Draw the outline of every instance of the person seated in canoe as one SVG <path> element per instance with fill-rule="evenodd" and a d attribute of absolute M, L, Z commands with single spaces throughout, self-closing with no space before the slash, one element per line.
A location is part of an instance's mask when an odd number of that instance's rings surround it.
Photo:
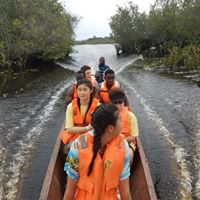
<path fill-rule="evenodd" d="M 99 98 L 99 91 L 100 89 L 98 84 L 94 77 L 92 76 L 91 71 L 91 67 L 87 65 L 85 65 L 81 67 L 81 70 L 84 71 L 85 75 L 85 77 L 86 79 L 91 81 L 94 88 L 94 92 L 95 98 Z"/>
<path fill-rule="evenodd" d="M 130 165 L 130 155 L 128 143 L 120 133 L 121 131 L 121 120 L 120 113 L 117 107 L 111 104 L 103 104 L 96 109 L 92 115 L 91 125 L 93 126 L 94 130 L 90 131 L 85 134 L 80 136 L 72 143 L 64 168 L 68 177 L 67 184 L 63 200 L 72 200 L 105 199 L 105 200 L 112 199 L 118 199 L 119 195 L 121 200 L 131 200 L 130 187 L 129 188 Z"/>
<path fill-rule="evenodd" d="M 76 87 L 78 97 L 74 99 L 73 100 L 67 107 L 66 114 L 65 127 L 65 131 L 62 132 L 60 136 L 62 141 L 64 144 L 68 144 L 79 136 L 79 135 L 84 133 L 92 129 L 92 126 L 90 125 L 91 119 L 91 113 L 93 113 L 98 105 L 100 105 L 98 100 L 97 99 L 93 97 L 93 87 L 91 81 L 84 79 L 79 81 L 78 80 Z"/>
<path fill-rule="evenodd" d="M 104 74 L 106 70 L 110 69 L 110 67 L 106 65 L 105 60 L 105 58 L 104 57 L 100 57 L 99 62 L 98 71 L 96 73 L 95 78 L 96 76 L 96 80 L 100 85 L 104 80 Z"/>
<path fill-rule="evenodd" d="M 67 90 L 67 94 L 65 98 L 65 106 L 66 108 L 68 104 L 74 99 L 78 97 L 77 92 L 77 88 L 76 90 L 77 84 L 77 82 L 81 80 L 85 79 L 85 75 L 84 71 L 80 70 L 76 72 L 76 80 L 71 87 Z"/>
<path fill-rule="evenodd" d="M 85 65 L 81 67 L 81 70 L 84 71 L 85 75 L 85 77 L 86 79 L 91 81 L 93 86 L 93 87 L 97 87 L 98 84 L 94 77 L 92 75 L 91 71 L 91 67 L 87 65 Z"/>
<path fill-rule="evenodd" d="M 136 148 L 136 139 L 139 134 L 137 119 L 135 115 L 131 112 L 127 106 L 125 106 L 126 96 L 123 90 L 119 89 L 114 89 L 110 91 L 109 95 L 111 103 L 112 104 L 116 106 L 119 110 L 121 114 L 122 125 L 122 129 L 121 133 L 125 136 L 126 139 L 129 144 L 130 148 L 131 162 L 132 163 L 134 155 L 134 152 Z"/>
<path fill-rule="evenodd" d="M 110 103 L 109 92 L 110 90 L 115 88 L 119 88 L 121 87 L 118 81 L 115 80 L 115 72 L 111 69 L 109 69 L 105 71 L 104 82 L 102 83 L 99 95 L 100 95 L 100 102 L 103 103 Z"/>

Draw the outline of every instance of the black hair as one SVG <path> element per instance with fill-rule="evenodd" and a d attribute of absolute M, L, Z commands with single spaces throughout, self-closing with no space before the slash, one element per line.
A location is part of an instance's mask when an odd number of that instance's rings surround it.
<path fill-rule="evenodd" d="M 93 126 L 94 130 L 94 134 L 93 151 L 93 156 L 88 169 L 88 177 L 91 173 L 94 165 L 94 162 L 98 152 L 101 148 L 101 138 L 105 131 L 108 126 L 111 125 L 115 126 L 116 122 L 118 118 L 118 108 L 115 106 L 111 104 L 104 104 L 98 107 L 97 108 L 92 115 L 91 124 Z"/>
<path fill-rule="evenodd" d="M 84 71 L 80 70 L 76 72 L 76 80 L 79 81 L 83 79 L 81 78 L 80 77 L 79 75 L 82 75 L 85 80 L 85 75 Z"/>
<path fill-rule="evenodd" d="M 91 70 L 91 67 L 87 65 L 85 65 L 81 67 L 81 69 L 85 74 L 86 70 Z"/>
<path fill-rule="evenodd" d="M 105 76 L 108 74 L 115 74 L 115 72 L 111 69 L 107 69 L 105 72 Z"/>
<path fill-rule="evenodd" d="M 84 71 L 82 70 L 80 70 L 76 72 L 76 76 L 78 74 L 84 74 Z"/>
<path fill-rule="evenodd" d="M 124 90 L 119 88 L 113 88 L 115 89 L 111 89 L 109 92 L 109 95 L 110 101 L 112 104 L 116 104 L 118 102 L 122 102 L 125 104 L 123 105 L 129 107 L 129 102 L 126 94 Z"/>
<path fill-rule="evenodd" d="M 112 89 L 109 93 L 109 96 L 111 103 L 115 104 L 118 100 L 119 101 L 125 102 L 126 98 L 126 94 L 125 93 L 122 89 L 118 88 L 116 88 Z"/>
<path fill-rule="evenodd" d="M 77 87 L 83 84 L 90 88 L 91 91 L 93 88 L 92 82 L 91 81 L 86 79 L 81 79 L 83 80 L 78 81 L 76 87 L 79 88 Z"/>
<path fill-rule="evenodd" d="M 102 60 L 105 62 L 105 57 L 101 57 L 100 56 L 99 61 Z"/>

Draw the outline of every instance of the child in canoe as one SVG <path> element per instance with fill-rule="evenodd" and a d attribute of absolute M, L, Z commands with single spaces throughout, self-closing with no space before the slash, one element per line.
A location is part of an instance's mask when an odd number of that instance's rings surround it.
<path fill-rule="evenodd" d="M 116 106 L 109 104 L 105 104 L 98 107 L 93 114 L 91 124 L 94 129 L 93 131 L 89 131 L 85 134 L 80 136 L 72 143 L 65 166 L 65 170 L 68 176 L 67 185 L 64 197 L 64 200 L 98 200 L 96 199 L 114 200 L 118 200 L 118 193 L 120 196 L 121 200 L 131 200 L 130 188 L 129 187 L 130 165 L 130 155 L 128 142 L 124 138 L 123 134 L 120 134 L 122 125 L 121 122 L 120 112 Z"/>
<path fill-rule="evenodd" d="M 84 133 L 92 129 L 92 126 L 90 125 L 91 119 L 91 115 L 99 104 L 99 101 L 95 98 L 93 96 L 93 86 L 91 82 L 88 80 L 84 79 L 77 82 L 76 88 L 77 92 L 77 98 L 73 99 L 71 103 L 67 106 L 66 114 L 65 127 L 65 131 L 62 132 L 60 136 L 62 141 L 64 144 L 68 144 L 79 136 L 79 135 Z"/>

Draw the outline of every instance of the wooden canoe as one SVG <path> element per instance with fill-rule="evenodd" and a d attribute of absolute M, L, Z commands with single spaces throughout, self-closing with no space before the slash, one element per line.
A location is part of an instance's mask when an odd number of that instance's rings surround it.
<path fill-rule="evenodd" d="M 52 155 L 49 164 L 44 181 L 40 196 L 40 200 L 62 200 L 64 195 L 66 175 L 63 169 L 64 163 L 64 159 L 62 151 L 62 145 L 59 136 L 58 136 Z M 131 171 L 130 186 L 132 198 L 134 200 L 157 200 L 157 198 L 154 187 L 149 169 L 148 163 L 143 150 L 142 145 L 139 139 L 138 139 L 137 143 L 138 147 L 135 153 L 133 169 Z M 63 128 L 60 130 L 63 131 Z"/>

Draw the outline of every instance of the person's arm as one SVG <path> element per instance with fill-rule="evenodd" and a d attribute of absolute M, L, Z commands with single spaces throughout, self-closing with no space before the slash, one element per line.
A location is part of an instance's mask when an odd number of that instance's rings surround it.
<path fill-rule="evenodd" d="M 130 169 L 130 152 L 128 143 L 125 139 L 124 143 L 125 141 L 125 157 L 122 171 L 120 177 L 119 190 L 121 198 L 121 200 L 131 200 L 131 197 L 129 185 Z"/>
<path fill-rule="evenodd" d="M 125 92 L 125 103 L 124 103 L 126 107 L 129 107 L 129 103 L 128 98 Z"/>
<path fill-rule="evenodd" d="M 98 82 L 96 80 L 96 84 L 95 87 L 98 93 L 99 93 L 99 92 L 101 88 Z"/>
<path fill-rule="evenodd" d="M 130 131 L 130 136 L 128 137 L 126 137 L 126 139 L 133 149 L 135 150 L 137 145 L 137 137 L 139 134 L 137 119 L 135 115 L 131 112 L 129 110 L 128 115 L 128 121 L 130 125 L 131 133 Z"/>
<path fill-rule="evenodd" d="M 128 143 L 132 143 L 133 142 L 134 144 L 135 140 L 135 137 L 133 136 L 130 136 L 126 137 L 126 139 Z"/>
<path fill-rule="evenodd" d="M 73 112 L 72 103 L 70 103 L 67 108 L 66 115 L 65 130 L 68 130 L 66 131 L 70 134 L 78 134 L 83 133 L 89 131 L 93 129 L 91 125 L 90 125 L 86 127 L 82 127 L 74 126 L 73 116 Z"/>
<path fill-rule="evenodd" d="M 84 127 L 80 127 L 76 126 L 69 128 L 65 129 L 67 130 L 69 134 L 79 134 L 84 133 L 93 129 L 93 127 L 89 124 L 88 126 Z"/>
<path fill-rule="evenodd" d="M 99 91 L 95 86 L 94 88 L 94 92 L 93 90 L 94 98 L 100 99 L 99 98 Z"/>
<path fill-rule="evenodd" d="M 131 112 L 129 110 L 128 115 L 128 120 L 130 124 L 131 131 L 130 135 L 134 137 L 134 138 L 138 136 L 139 134 L 138 124 L 136 116 Z"/>
<path fill-rule="evenodd" d="M 64 196 L 63 200 L 74 200 L 75 192 L 76 192 L 76 188 L 77 180 L 74 180 L 69 177 L 68 177 L 67 181 L 67 185 Z"/>
<path fill-rule="evenodd" d="M 119 189 L 121 200 L 132 200 L 131 194 L 130 191 L 129 182 L 129 178 L 126 179 L 121 181 L 120 180 Z"/>
<path fill-rule="evenodd" d="M 65 105 L 67 108 L 67 106 L 73 99 L 74 90 L 74 86 L 71 86 L 67 91 L 67 93 L 65 99 Z"/>

